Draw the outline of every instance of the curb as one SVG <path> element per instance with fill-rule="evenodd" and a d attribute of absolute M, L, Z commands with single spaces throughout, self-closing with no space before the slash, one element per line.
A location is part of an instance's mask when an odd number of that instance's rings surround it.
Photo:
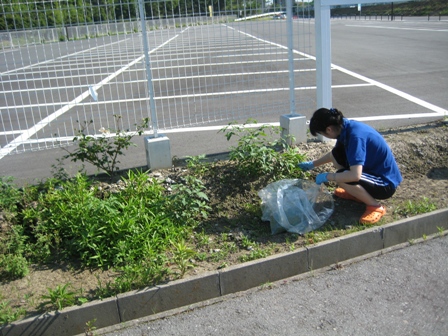
<path fill-rule="evenodd" d="M 166 285 L 155 286 L 125 293 L 99 301 L 90 302 L 80 306 L 75 306 L 9 324 L 0 329 L 0 336 L 27 336 L 74 335 L 85 334 L 86 323 L 96 319 L 94 324 L 96 329 L 104 328 L 172 310 L 243 291 L 265 284 L 292 277 L 368 254 L 390 248 L 426 236 L 448 230 L 448 208 L 375 227 L 289 252 L 280 254 L 188 278 L 174 281 Z"/>

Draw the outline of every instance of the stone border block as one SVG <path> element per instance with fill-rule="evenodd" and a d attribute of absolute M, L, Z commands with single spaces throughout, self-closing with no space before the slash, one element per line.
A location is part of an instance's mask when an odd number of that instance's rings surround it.
<path fill-rule="evenodd" d="M 443 209 L 432 212 L 430 216 L 429 214 L 425 223 L 426 227 L 426 233 L 427 235 L 436 233 L 440 233 L 439 232 L 441 227 L 442 231 L 448 230 L 448 209 Z"/>
<path fill-rule="evenodd" d="M 339 250 L 339 261 L 347 260 L 350 259 L 380 250 L 383 248 L 383 229 L 379 227 L 369 229 L 353 233 L 339 238 L 340 243 Z"/>
<path fill-rule="evenodd" d="M 433 234 L 437 232 L 437 227 L 441 227 L 445 229 L 448 227 L 448 208 L 405 219 L 389 224 L 383 226 L 384 232 L 384 248 L 386 248 L 406 242 L 413 239 L 421 238 L 425 235 Z"/>
<path fill-rule="evenodd" d="M 100 301 L 96 301 L 77 306 L 70 307 L 63 310 L 44 314 L 34 318 L 30 318 L 22 321 L 5 326 L 0 332 L 1 336 L 43 336 L 66 335 L 72 335 L 85 333 L 86 323 L 90 321 L 97 328 L 102 328 L 120 323 L 116 299 L 117 298 L 113 297 Z"/>
<path fill-rule="evenodd" d="M 309 270 L 314 270 L 325 267 L 338 262 L 341 261 L 339 257 L 340 253 L 340 239 L 338 238 L 322 242 L 312 246 L 308 247 L 308 258 Z"/>
<path fill-rule="evenodd" d="M 219 276 L 218 272 L 210 272 L 200 276 L 174 281 L 168 284 L 118 295 L 118 306 L 122 323 L 124 322 L 158 313 L 218 297 L 220 296 L 219 280 Z"/>
<path fill-rule="evenodd" d="M 307 253 L 306 249 L 302 249 L 288 253 L 284 253 L 268 257 L 264 259 L 233 266 L 220 271 L 220 277 L 221 295 L 225 295 L 242 291 L 270 282 L 276 281 L 303 273 L 308 271 L 307 266 Z"/>

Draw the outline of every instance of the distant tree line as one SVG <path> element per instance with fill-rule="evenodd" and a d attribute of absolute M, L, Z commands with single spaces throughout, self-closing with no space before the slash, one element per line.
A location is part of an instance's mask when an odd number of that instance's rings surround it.
<path fill-rule="evenodd" d="M 138 0 L 1 0 L 0 9 L 0 30 L 14 30 L 48 28 L 87 24 L 134 20 L 139 18 L 138 5 Z M 147 18 L 156 18 L 198 15 L 207 15 L 211 4 L 215 12 L 232 11 L 236 10 L 244 2 L 237 0 L 153 0 L 144 0 L 145 9 Z"/>

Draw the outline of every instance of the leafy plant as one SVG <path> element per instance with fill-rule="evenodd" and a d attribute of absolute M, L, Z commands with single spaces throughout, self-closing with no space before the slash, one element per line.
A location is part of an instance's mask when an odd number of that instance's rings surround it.
<path fill-rule="evenodd" d="M 15 224 L 3 233 L 3 239 L 0 239 L 0 274 L 3 278 L 11 280 L 21 278 L 29 273 L 28 262 L 24 255 L 27 249 L 26 244 L 27 238 L 23 231 L 24 231 L 23 225 Z"/>
<path fill-rule="evenodd" d="M 59 285 L 54 289 L 47 288 L 49 295 L 42 295 L 42 299 L 47 300 L 47 301 L 42 302 L 42 306 L 50 304 L 53 309 L 61 310 L 66 307 L 74 305 L 76 301 L 75 292 L 69 290 L 70 284 L 68 283 L 63 286 Z"/>
<path fill-rule="evenodd" d="M 136 125 L 136 131 L 132 132 L 126 131 L 117 126 L 121 123 L 121 116 L 114 115 L 117 129 L 113 131 L 102 127 L 99 131 L 103 134 L 97 137 L 88 134 L 89 127 L 93 124 L 92 120 L 84 122 L 77 131 L 77 136 L 74 137 L 73 142 L 77 144 L 78 148 L 72 152 L 66 149 L 65 150 L 69 153 L 62 158 L 65 159 L 69 158 L 74 162 L 80 161 L 90 163 L 109 175 L 113 175 L 119 169 L 118 165 L 120 162 L 118 158 L 124 154 L 123 149 L 127 149 L 132 145 L 136 146 L 131 140 L 134 136 L 143 134 L 144 129 L 148 127 L 149 118 L 145 118 L 140 125 Z"/>
<path fill-rule="evenodd" d="M 16 320 L 25 315 L 25 310 L 23 309 L 13 309 L 10 305 L 9 301 L 4 301 L 3 299 L 0 303 L 0 325 L 2 325 L 7 324 Z"/>
<path fill-rule="evenodd" d="M 298 153 L 296 149 L 289 147 L 285 141 L 279 137 L 282 128 L 269 125 L 261 125 L 260 127 L 252 128 L 245 127 L 246 123 L 257 124 L 256 120 L 249 119 L 242 127 L 234 124 L 230 124 L 219 131 L 225 134 L 228 141 L 234 136 L 238 137 L 237 146 L 231 148 L 229 156 L 230 160 L 237 162 L 236 168 L 245 176 L 258 177 L 265 175 L 270 175 L 274 178 L 280 178 L 286 176 L 297 175 L 302 176 L 302 172 L 297 166 L 298 162 L 304 161 L 304 156 Z"/>
<path fill-rule="evenodd" d="M 22 193 L 20 189 L 16 187 L 13 183 L 13 177 L 0 177 L 0 210 L 8 211 L 10 213 L 15 213 L 17 210 L 17 204 L 21 201 L 22 197 Z"/>
<path fill-rule="evenodd" d="M 86 336 L 92 336 L 94 335 L 94 331 L 97 329 L 95 325 L 95 324 L 97 320 L 96 318 L 93 319 L 86 322 L 85 333 Z"/>
<path fill-rule="evenodd" d="M 193 174 L 198 175 L 202 175 L 208 171 L 209 167 L 209 165 L 205 162 L 202 161 L 206 160 L 206 156 L 207 155 L 203 154 L 202 155 L 194 156 L 187 156 L 186 160 L 187 166 L 187 167 Z"/>
<path fill-rule="evenodd" d="M 25 276 L 29 273 L 28 262 L 24 256 L 19 254 L 6 254 L 1 256 L 0 257 L 0 273 L 2 277 L 9 279 L 19 279 Z"/>
<path fill-rule="evenodd" d="M 190 222 L 199 216 L 206 218 L 208 217 L 208 212 L 211 208 L 206 204 L 209 200 L 208 196 L 204 192 L 205 187 L 200 179 L 190 175 L 189 175 L 184 178 L 184 183 L 175 185 L 173 187 L 173 193 L 170 198 L 172 202 L 171 205 L 172 209 L 176 209 L 176 211 L 170 211 L 170 212 L 174 218 L 179 219 L 188 223 Z"/>
<path fill-rule="evenodd" d="M 173 252 L 173 261 L 178 267 L 181 273 L 181 278 L 188 269 L 194 267 L 190 260 L 195 256 L 196 252 L 191 248 L 187 247 L 185 240 L 182 239 L 178 242 L 171 242 L 174 249 Z"/>

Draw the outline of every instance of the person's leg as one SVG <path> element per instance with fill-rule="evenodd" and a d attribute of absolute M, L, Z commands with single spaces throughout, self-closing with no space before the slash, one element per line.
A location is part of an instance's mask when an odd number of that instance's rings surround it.
<path fill-rule="evenodd" d="M 381 178 L 371 175 L 363 173 L 363 174 L 359 182 L 355 183 L 340 183 L 340 187 L 344 188 L 345 192 L 353 196 L 356 200 L 364 202 L 366 205 L 366 209 L 360 219 L 361 224 L 373 224 L 379 221 L 386 213 L 386 209 L 378 201 L 378 199 L 386 199 L 391 197 L 395 191 L 394 187 L 385 183 Z"/>
<path fill-rule="evenodd" d="M 339 183 L 338 185 L 342 188 L 348 193 L 357 199 L 369 206 L 380 206 L 380 203 L 369 194 L 364 187 L 363 187 L 359 184 L 355 184 Z"/>

